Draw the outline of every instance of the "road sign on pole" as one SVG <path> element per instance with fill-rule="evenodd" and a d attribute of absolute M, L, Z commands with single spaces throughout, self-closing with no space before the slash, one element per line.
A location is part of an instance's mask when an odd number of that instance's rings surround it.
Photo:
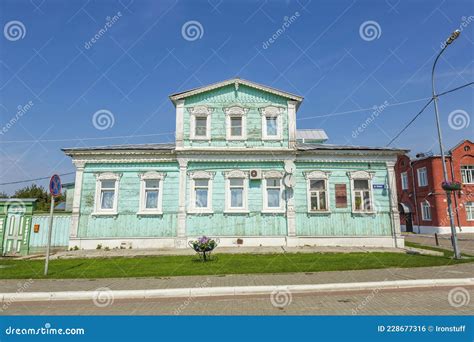
<path fill-rule="evenodd" d="M 51 204 L 49 221 L 48 228 L 48 241 L 46 250 L 45 265 L 44 273 L 45 277 L 48 274 L 49 258 L 51 242 L 52 237 L 53 219 L 54 210 L 55 202 L 55 198 L 61 195 L 62 188 L 61 181 L 59 176 L 55 174 L 51 177 L 49 187 L 50 192 L 51 196 Z"/>

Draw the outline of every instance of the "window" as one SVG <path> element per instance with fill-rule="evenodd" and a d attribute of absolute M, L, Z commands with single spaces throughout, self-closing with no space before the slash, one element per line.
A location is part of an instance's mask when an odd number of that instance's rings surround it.
<path fill-rule="evenodd" d="M 307 181 L 307 190 L 308 212 L 325 212 L 329 211 L 328 194 L 328 182 L 329 172 L 319 171 L 313 171 L 309 172 L 305 172 L 304 174 Z"/>
<path fill-rule="evenodd" d="M 336 184 L 335 187 L 336 207 L 337 208 L 347 208 L 347 193 L 346 184 Z"/>
<path fill-rule="evenodd" d="M 418 186 L 422 187 L 423 186 L 427 186 L 428 184 L 427 175 L 427 171 L 426 167 L 422 167 L 422 168 L 417 169 L 418 181 Z"/>
<path fill-rule="evenodd" d="M 465 206 L 466 214 L 466 219 L 469 221 L 474 221 L 474 202 L 466 202 Z"/>
<path fill-rule="evenodd" d="M 401 186 L 402 190 L 407 190 L 408 188 L 408 176 L 407 172 L 403 172 L 402 174 L 401 172 Z"/>
<path fill-rule="evenodd" d="M 284 206 L 285 204 L 283 198 L 283 188 L 282 183 L 283 173 L 276 171 L 267 171 L 264 175 L 264 199 L 263 212 L 284 212 Z"/>
<path fill-rule="evenodd" d="M 190 190 L 191 190 L 189 209 L 188 212 L 193 213 L 212 213 L 212 181 L 214 174 L 213 172 L 202 171 L 190 172 L 191 184 Z"/>
<path fill-rule="evenodd" d="M 282 140 L 282 116 L 284 109 L 279 107 L 271 106 L 267 106 L 269 107 L 261 108 L 260 110 L 262 117 L 262 140 Z"/>
<path fill-rule="evenodd" d="M 207 117 L 196 117 L 195 120 L 195 137 L 206 137 L 207 135 Z"/>
<path fill-rule="evenodd" d="M 373 202 L 372 193 L 372 181 L 374 174 L 373 172 L 361 171 L 357 171 L 353 172 L 348 172 L 351 179 L 352 205 L 352 211 L 356 213 L 375 213 Z"/>
<path fill-rule="evenodd" d="M 425 221 L 431 221 L 431 207 L 428 201 L 423 201 L 421 204 L 421 208 L 422 220 Z"/>
<path fill-rule="evenodd" d="M 118 187 L 121 174 L 118 174 L 106 172 L 101 174 L 96 174 L 96 188 L 94 214 L 100 215 L 101 214 L 110 214 L 114 215 L 117 214 L 118 196 Z"/>
<path fill-rule="evenodd" d="M 139 214 L 162 214 L 162 192 L 163 194 L 162 186 L 163 181 L 165 174 L 153 171 L 151 171 L 139 175 L 140 179 L 140 199 Z"/>
<path fill-rule="evenodd" d="M 461 169 L 462 183 L 467 184 L 474 184 L 474 165 L 464 165 L 460 167 L 462 168 Z"/>
<path fill-rule="evenodd" d="M 224 108 L 224 112 L 226 113 L 226 119 L 227 125 L 226 136 L 227 140 L 246 140 L 246 113 L 248 112 L 248 108 L 244 108 L 240 106 L 233 106 L 228 108 Z"/>
<path fill-rule="evenodd" d="M 248 210 L 247 203 L 248 173 L 243 171 L 238 170 L 234 170 L 229 172 L 225 172 L 224 175 L 226 179 L 226 195 L 225 212 L 247 212 Z"/>
<path fill-rule="evenodd" d="M 189 107 L 187 111 L 191 114 L 190 119 L 190 140 L 211 140 L 211 114 L 213 110 L 212 108 L 205 106 L 198 106 L 196 107 Z"/>

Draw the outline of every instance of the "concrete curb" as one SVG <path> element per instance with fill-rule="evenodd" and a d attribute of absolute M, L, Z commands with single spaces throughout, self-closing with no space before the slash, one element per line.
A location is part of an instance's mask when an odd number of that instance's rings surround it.
<path fill-rule="evenodd" d="M 474 278 L 456 278 L 454 279 L 425 279 L 348 283 L 292 285 L 258 286 L 216 287 L 207 287 L 167 289 L 125 290 L 112 290 L 105 288 L 100 288 L 95 291 L 75 291 L 53 292 L 28 292 L 0 293 L 2 304 L 9 305 L 14 302 L 45 301 L 95 300 L 100 301 L 103 297 L 114 299 L 140 299 L 163 298 L 178 298 L 201 297 L 258 295 L 269 295 L 276 292 L 305 293 L 371 290 L 414 288 L 439 287 L 460 286 L 474 286 Z"/>

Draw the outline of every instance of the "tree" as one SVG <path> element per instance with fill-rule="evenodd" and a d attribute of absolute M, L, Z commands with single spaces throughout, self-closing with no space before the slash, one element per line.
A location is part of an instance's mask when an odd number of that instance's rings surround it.
<path fill-rule="evenodd" d="M 50 195 L 48 191 L 44 187 L 36 185 L 37 184 L 33 184 L 17 190 L 12 197 L 17 198 L 33 198 L 37 199 L 36 204 L 36 210 L 41 211 L 48 211 L 50 208 Z M 63 199 L 60 197 L 56 199 L 56 203 L 58 203 Z"/>
<path fill-rule="evenodd" d="M 9 198 L 9 196 L 4 192 L 0 192 L 0 197 L 1 199 L 5 198 Z"/>

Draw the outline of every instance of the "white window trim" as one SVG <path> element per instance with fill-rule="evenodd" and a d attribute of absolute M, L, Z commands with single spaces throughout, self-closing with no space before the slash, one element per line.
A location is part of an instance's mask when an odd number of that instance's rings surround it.
<path fill-rule="evenodd" d="M 374 178 L 375 173 L 371 171 L 353 171 L 347 173 L 350 179 L 351 202 L 352 210 L 352 214 L 374 214 L 376 213 L 375 209 L 375 205 L 373 196 L 374 196 L 372 184 L 373 176 Z M 356 210 L 355 198 L 354 180 L 368 180 L 368 184 L 371 204 L 371 210 Z"/>
<path fill-rule="evenodd" d="M 223 109 L 226 115 L 226 140 L 231 141 L 243 141 L 247 140 L 247 125 L 246 123 L 247 119 L 246 115 L 249 109 L 240 106 L 237 105 L 229 107 Z M 242 136 L 231 136 L 231 119 L 235 117 L 240 117 L 242 121 Z"/>
<path fill-rule="evenodd" d="M 286 204 L 285 202 L 285 198 L 283 197 L 285 189 L 283 182 L 283 178 L 284 176 L 283 172 L 272 170 L 263 172 L 263 187 L 262 185 L 263 193 L 263 206 L 262 213 L 285 213 L 285 208 Z M 280 207 L 277 208 L 269 207 L 268 206 L 267 185 L 265 180 L 269 178 L 280 178 Z"/>
<path fill-rule="evenodd" d="M 161 215 L 162 213 L 163 182 L 166 175 L 167 174 L 154 171 L 149 171 L 147 172 L 139 174 L 140 182 L 140 189 L 139 210 L 136 215 Z M 157 208 L 146 208 L 146 180 L 159 180 L 158 193 L 158 203 Z"/>
<path fill-rule="evenodd" d="M 282 130 L 283 132 L 282 117 L 284 112 L 284 108 L 280 107 L 272 106 L 268 106 L 259 109 L 261 114 L 262 136 L 262 140 L 275 141 L 282 140 Z M 269 117 L 277 117 L 277 136 L 271 136 L 267 135 L 267 131 L 266 118 Z"/>
<path fill-rule="evenodd" d="M 426 167 L 422 167 L 417 169 L 417 174 L 418 186 L 420 187 L 424 187 L 428 186 L 428 176 L 427 169 Z M 421 185 L 421 179 L 420 175 L 422 170 L 424 170 L 426 184 Z"/>
<path fill-rule="evenodd" d="M 421 211 L 422 221 L 432 221 L 431 204 L 427 201 L 425 200 L 420 203 Z M 424 206 L 424 204 L 427 204 L 429 209 L 429 218 L 425 217 Z"/>
<path fill-rule="evenodd" d="M 474 184 L 474 168 L 473 170 L 474 165 L 461 165 L 460 167 L 461 175 L 461 179 L 463 184 Z M 464 182 L 464 178 L 468 179 L 467 175 L 468 171 L 471 175 L 471 182 Z M 463 167 L 466 167 L 466 169 L 463 169 Z M 464 174 L 466 174 L 466 177 L 464 177 Z M 467 167 L 471 167 L 472 168 L 467 168 Z"/>
<path fill-rule="evenodd" d="M 212 214 L 213 212 L 212 204 L 213 184 L 213 179 L 216 172 L 202 171 L 192 171 L 188 173 L 190 180 L 190 197 L 189 195 L 190 201 L 188 207 L 188 213 L 193 214 Z M 208 208 L 199 208 L 195 206 L 196 199 L 195 194 L 195 179 L 209 179 L 208 192 Z"/>
<path fill-rule="evenodd" d="M 249 171 L 233 170 L 232 171 L 224 172 L 225 182 L 225 213 L 249 213 L 248 204 L 248 197 L 249 175 Z M 243 179 L 243 208 L 235 208 L 230 206 L 231 202 L 230 179 Z"/>
<path fill-rule="evenodd" d="M 214 109 L 206 106 L 197 106 L 195 107 L 188 107 L 187 109 L 190 114 L 190 140 L 200 140 L 211 141 L 211 115 Z M 206 136 L 195 136 L 196 120 L 197 117 L 207 117 L 206 124 Z"/>
<path fill-rule="evenodd" d="M 403 172 L 400 174 L 401 180 L 401 189 L 404 190 L 408 190 L 408 174 L 407 172 Z"/>
<path fill-rule="evenodd" d="M 94 206 L 94 210 L 92 215 L 97 216 L 117 215 L 118 213 L 119 184 L 122 174 L 120 173 L 105 172 L 103 173 L 95 173 L 96 181 L 96 186 Z M 115 180 L 114 199 L 113 208 L 109 209 L 101 209 L 101 194 L 102 190 L 101 185 L 103 180 Z"/>
<path fill-rule="evenodd" d="M 472 219 L 469 219 L 468 212 L 468 208 L 473 208 L 472 211 L 474 212 L 474 202 L 466 202 L 465 206 L 466 216 L 466 220 L 470 222 L 473 221 L 474 221 L 474 213 L 473 214 Z"/>
<path fill-rule="evenodd" d="M 307 183 L 307 209 L 308 213 L 331 213 L 329 200 L 330 199 L 329 192 L 329 181 L 330 172 L 316 170 L 314 171 L 310 171 L 304 173 Z M 311 210 L 311 195 L 310 186 L 311 180 L 323 180 L 325 184 L 325 190 L 326 210 Z"/>

